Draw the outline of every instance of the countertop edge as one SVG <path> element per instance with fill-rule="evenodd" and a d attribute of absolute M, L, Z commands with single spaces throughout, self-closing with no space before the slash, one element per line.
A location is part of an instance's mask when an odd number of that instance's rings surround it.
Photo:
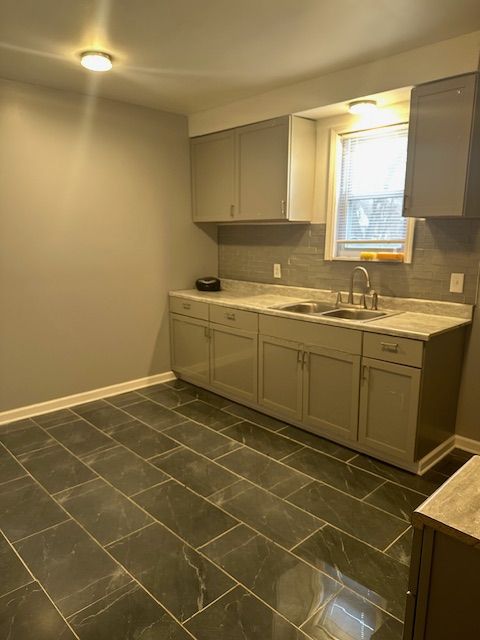
<path fill-rule="evenodd" d="M 170 291 L 168 296 L 222 306 L 280 317 L 313 323 L 346 328 L 385 335 L 415 339 L 425 342 L 438 335 L 470 325 L 472 320 L 456 317 L 435 315 L 434 317 L 450 318 L 452 322 L 451 326 L 427 332 L 378 326 L 375 322 L 388 322 L 389 317 L 395 317 L 406 313 L 406 311 L 393 311 L 391 316 L 374 321 L 363 322 L 322 317 L 316 317 L 292 313 L 281 310 L 264 307 L 242 302 L 233 298 L 226 300 L 213 298 L 216 292 L 200 292 L 196 293 L 189 290 Z M 282 296 L 283 300 L 279 300 L 279 304 L 290 301 L 294 302 L 302 300 L 292 297 Z M 411 312 L 420 315 L 430 315 L 417 312 Z"/>

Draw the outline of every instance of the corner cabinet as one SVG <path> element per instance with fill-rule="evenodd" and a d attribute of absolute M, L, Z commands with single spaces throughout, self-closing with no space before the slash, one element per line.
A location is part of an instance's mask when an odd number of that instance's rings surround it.
<path fill-rule="evenodd" d="M 412 90 L 404 203 L 404 217 L 480 217 L 480 105 L 478 73 L 470 73 L 417 86 Z"/>
<path fill-rule="evenodd" d="M 301 117 L 291 115 L 191 139 L 191 153 L 193 220 L 197 222 L 283 222 L 307 222 L 311 220 L 313 206 L 316 134 L 315 122 Z"/>

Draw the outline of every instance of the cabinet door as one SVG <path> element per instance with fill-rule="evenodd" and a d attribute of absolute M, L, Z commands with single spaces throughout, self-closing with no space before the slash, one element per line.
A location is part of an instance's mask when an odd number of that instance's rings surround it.
<path fill-rule="evenodd" d="M 259 396 L 259 404 L 287 418 L 299 420 L 302 415 L 302 345 L 296 342 L 260 335 L 259 340 L 259 384 L 258 388 Z"/>
<path fill-rule="evenodd" d="M 360 367 L 360 356 L 347 354 L 327 348 L 312 346 L 306 352 L 304 371 L 303 398 L 303 422 L 321 434 L 336 436 L 343 438 L 357 441 L 359 395 Z"/>
<path fill-rule="evenodd" d="M 193 211 L 193 219 L 200 222 L 215 221 L 231 221 L 234 213 L 235 195 L 234 191 L 235 175 L 235 132 L 231 130 L 197 138 L 191 139 L 192 185 Z"/>
<path fill-rule="evenodd" d="M 287 201 L 289 138 L 289 118 L 286 117 L 243 127 L 237 129 L 237 177 L 238 185 L 237 190 L 238 210 L 234 218 L 253 220 L 287 219 Z"/>
<path fill-rule="evenodd" d="M 412 91 L 405 191 L 404 215 L 414 217 L 423 217 L 460 216 L 464 215 L 464 207 L 471 138 L 472 133 L 476 75 L 472 73 L 419 86 Z"/>
<path fill-rule="evenodd" d="M 421 376 L 421 370 L 410 367 L 363 357 L 360 402 L 359 425 L 359 442 L 372 450 L 386 454 L 391 457 L 410 462 L 414 462 L 414 450 L 418 411 Z"/>
<path fill-rule="evenodd" d="M 171 358 L 172 370 L 183 375 L 192 381 L 205 384 L 209 382 L 209 349 L 208 322 L 177 315 L 171 313 L 170 320 Z"/>
<path fill-rule="evenodd" d="M 210 325 L 211 386 L 232 396 L 252 402 L 256 402 L 257 398 L 257 334 L 218 325 Z"/>

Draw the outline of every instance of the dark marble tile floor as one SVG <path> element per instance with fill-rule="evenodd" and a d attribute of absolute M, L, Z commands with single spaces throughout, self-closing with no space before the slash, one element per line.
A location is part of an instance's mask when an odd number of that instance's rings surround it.
<path fill-rule="evenodd" d="M 421 478 L 395 468 L 177 379 L 176 380 L 0 426 L 0 636 L 14 640 L 96 640 L 153 638 L 183 640 L 401 640 L 412 531 L 409 523 L 411 512 L 469 458 L 457 450 Z"/>

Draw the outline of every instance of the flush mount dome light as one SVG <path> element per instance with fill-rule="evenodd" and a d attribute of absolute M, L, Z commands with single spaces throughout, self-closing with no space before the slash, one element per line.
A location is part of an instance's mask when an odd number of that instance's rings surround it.
<path fill-rule="evenodd" d="M 81 65 L 88 70 L 98 72 L 102 72 L 109 71 L 113 67 L 112 60 L 112 56 L 106 53 L 98 51 L 85 51 L 81 53 Z"/>
<path fill-rule="evenodd" d="M 377 110 L 377 104 L 375 100 L 358 100 L 349 103 L 348 108 L 349 112 L 355 115 L 364 115 L 372 113 Z"/>

